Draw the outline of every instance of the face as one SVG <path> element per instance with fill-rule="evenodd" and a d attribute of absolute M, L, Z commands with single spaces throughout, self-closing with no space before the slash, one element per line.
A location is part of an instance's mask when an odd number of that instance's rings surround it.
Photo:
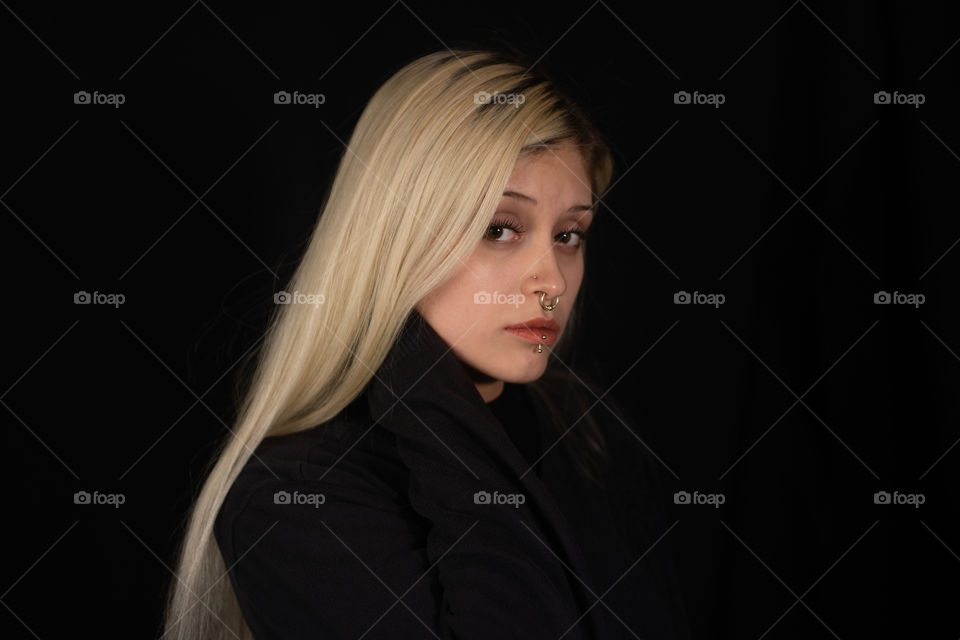
<path fill-rule="evenodd" d="M 582 240 L 593 219 L 591 190 L 582 158 L 573 147 L 563 146 L 517 159 L 494 217 L 478 247 L 456 274 L 421 300 L 417 309 L 468 370 L 485 402 L 490 402 L 502 392 L 504 382 L 523 383 L 534 381 L 544 373 L 554 336 L 545 341 L 539 337 L 550 332 L 536 331 L 532 338 L 542 343 L 542 353 L 537 353 L 537 344 L 505 329 L 509 326 L 526 324 L 535 319 L 555 321 L 559 328 L 556 339 L 562 334 L 583 278 L 584 266 Z M 561 300 L 552 312 L 542 309 L 537 291 L 546 291 L 545 304 L 550 306 L 557 295 Z"/>

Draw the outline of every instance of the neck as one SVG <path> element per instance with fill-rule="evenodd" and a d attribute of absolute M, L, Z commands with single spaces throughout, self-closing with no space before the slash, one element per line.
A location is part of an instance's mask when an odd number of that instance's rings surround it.
<path fill-rule="evenodd" d="M 501 395 L 504 389 L 504 382 L 500 380 L 496 380 L 487 383 L 475 382 L 475 383 L 479 392 L 485 403 L 490 403 Z"/>
<path fill-rule="evenodd" d="M 489 403 L 499 397 L 504 389 L 504 381 L 492 377 L 476 369 L 465 362 L 461 361 L 461 363 L 469 374 L 484 402 Z"/>

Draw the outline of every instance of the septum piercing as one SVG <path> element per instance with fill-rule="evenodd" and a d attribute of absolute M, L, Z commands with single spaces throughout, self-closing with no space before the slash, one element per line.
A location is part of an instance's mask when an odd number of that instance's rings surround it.
<path fill-rule="evenodd" d="M 537 345 L 537 352 L 538 354 L 542 354 L 542 343 Z M 547 335 L 542 335 L 540 339 L 545 340 L 547 339 Z M 537 280 L 537 275 L 534 275 L 533 278 Z"/>

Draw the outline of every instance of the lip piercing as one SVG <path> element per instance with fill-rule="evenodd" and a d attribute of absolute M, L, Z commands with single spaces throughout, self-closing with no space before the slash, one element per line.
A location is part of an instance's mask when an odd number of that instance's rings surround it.
<path fill-rule="evenodd" d="M 554 297 L 552 305 L 545 304 L 546 291 L 538 291 L 534 293 L 540 293 L 539 300 L 540 298 L 540 303 L 543 309 L 550 311 L 554 310 L 559 303 L 560 295 Z M 538 343 L 537 348 L 537 353 L 542 355 L 542 343 Z M 541 340 L 545 341 L 548 337 L 545 335 L 541 335 Z M 537 280 L 537 274 L 532 277 Z"/>

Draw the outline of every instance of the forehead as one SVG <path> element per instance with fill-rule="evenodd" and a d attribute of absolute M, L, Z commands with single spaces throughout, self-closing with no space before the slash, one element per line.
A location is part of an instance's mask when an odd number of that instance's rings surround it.
<path fill-rule="evenodd" d="M 569 146 L 562 146 L 522 156 L 516 162 L 506 187 L 506 191 L 517 191 L 531 196 L 536 199 L 573 199 L 589 202 L 591 198 L 590 183 L 582 156 L 577 150 Z"/>

